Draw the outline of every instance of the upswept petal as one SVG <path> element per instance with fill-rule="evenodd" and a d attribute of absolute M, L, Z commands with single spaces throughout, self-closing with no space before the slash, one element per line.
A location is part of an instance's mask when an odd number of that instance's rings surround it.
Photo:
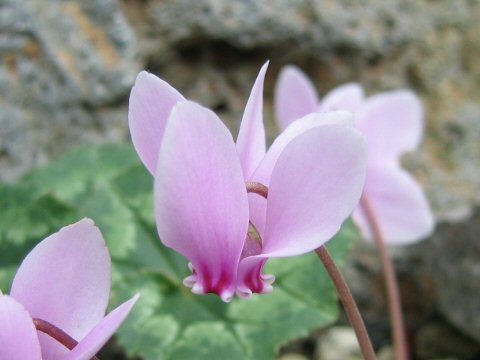
<path fill-rule="evenodd" d="M 334 235 L 358 203 L 364 182 L 366 169 L 366 143 L 359 131 L 345 124 L 325 124 L 308 129 L 290 141 L 278 157 L 271 176 L 266 213 L 266 226 L 263 236 L 262 253 L 243 257 L 239 265 L 237 280 L 237 294 L 241 297 L 248 297 L 253 292 L 270 292 L 273 276 L 261 274 L 262 268 L 267 258 L 299 255 L 310 251 L 322 245 Z"/>
<path fill-rule="evenodd" d="M 338 124 L 338 125 L 353 126 L 353 117 L 351 113 L 344 111 L 334 111 L 327 113 L 312 113 L 294 122 L 284 131 L 277 137 L 269 149 L 266 155 L 252 176 L 251 181 L 259 182 L 268 187 L 270 183 L 270 178 L 274 167 L 280 155 L 291 141 L 303 133 L 318 126 Z M 259 232 L 262 239 L 264 234 L 266 214 L 266 200 L 256 194 L 249 194 L 250 219 Z M 307 148 L 306 153 L 311 152 Z M 311 168 L 312 173 L 314 168 Z"/>
<path fill-rule="evenodd" d="M 159 156 L 159 162 L 155 178 L 155 209 L 156 221 L 160 237 L 163 243 L 187 257 L 193 265 L 193 275 L 186 279 L 186 283 L 193 286 L 192 291 L 199 293 L 215 292 L 225 300 L 230 300 L 234 292 L 237 267 L 248 228 L 248 202 L 244 179 L 234 142 L 229 131 L 217 116 L 209 110 L 193 102 L 185 101 L 176 105 L 169 119 Z"/>
<path fill-rule="evenodd" d="M 311 251 L 322 245 L 336 233 L 358 203 L 363 188 L 366 170 L 366 143 L 361 133 L 354 128 L 342 125 L 323 125 L 307 131 L 290 142 L 278 158 L 272 173 L 269 189 L 266 224 L 262 252 L 265 256 L 274 257 L 294 256 Z"/>
<path fill-rule="evenodd" d="M 263 90 L 264 80 L 268 65 L 268 61 L 262 67 L 258 75 L 253 87 L 244 112 L 237 140 L 236 145 L 244 173 L 244 178 L 248 179 L 265 155 L 266 149 L 265 130 L 263 120 Z"/>
<path fill-rule="evenodd" d="M 299 119 L 294 122 L 278 136 L 268 150 L 264 158 L 252 176 L 250 180 L 260 182 L 267 186 L 268 186 L 273 169 L 279 157 L 290 142 L 303 133 L 315 127 L 326 125 L 338 125 L 354 127 L 354 122 L 352 113 L 345 111 L 332 111 L 327 113 L 311 113 Z"/>
<path fill-rule="evenodd" d="M 168 117 L 173 107 L 178 101 L 186 100 L 179 92 L 167 83 L 154 75 L 142 70 L 137 76 L 134 87 L 132 88 L 129 100 L 129 109 L 128 116 L 129 126 L 133 144 L 140 158 L 150 172 L 154 175 L 157 162 L 158 153 Z"/>
<path fill-rule="evenodd" d="M 291 65 L 286 65 L 281 71 L 278 78 L 275 89 L 275 110 L 277 123 L 281 130 L 286 129 L 293 121 L 317 110 L 317 106 L 319 100 L 314 86 L 310 80 L 298 67 Z"/>
<path fill-rule="evenodd" d="M 10 295 L 24 306 L 33 317 L 48 321 L 63 330 L 75 339 L 81 339 L 103 318 L 108 303 L 111 277 L 111 266 L 110 257 L 101 233 L 92 220 L 84 219 L 76 223 L 65 227 L 43 240 L 29 253 L 22 263 L 14 278 Z M 40 333 L 40 339 L 44 358 L 54 359 L 66 351 L 64 347 Z"/>
<path fill-rule="evenodd" d="M 421 103 L 417 96 L 413 92 L 406 90 L 399 90 L 382 93 L 368 98 L 365 103 L 356 115 L 356 123 L 359 128 L 367 139 L 369 150 L 369 163 L 385 163 L 385 161 L 396 161 L 402 153 L 415 150 L 418 146 L 421 140 L 423 133 L 423 111 Z"/>
<path fill-rule="evenodd" d="M 322 100 L 319 105 L 318 111 L 322 112 L 336 110 L 345 110 L 354 113 L 359 110 L 359 109 L 365 101 L 365 97 L 363 89 L 360 84 L 354 83 L 347 83 L 336 88 L 329 92 Z"/>
<path fill-rule="evenodd" d="M 375 214 L 382 232 L 389 244 L 406 244 L 415 242 L 427 236 L 432 232 L 434 224 L 434 218 L 425 195 L 420 186 L 410 174 L 398 166 L 391 164 L 387 166 L 369 166 L 363 195 L 367 200 Z M 361 231 L 364 238 L 371 240 L 372 236 L 361 202 L 359 207 L 354 212 L 353 219 Z"/>
<path fill-rule="evenodd" d="M 139 297 L 139 293 L 132 298 L 119 306 L 111 312 L 85 336 L 77 345 L 76 347 L 60 360 L 87 360 L 92 358 L 104 345 L 117 330 L 126 318 Z"/>
<path fill-rule="evenodd" d="M 0 295 L 0 359 L 17 360 L 41 360 L 41 352 L 36 330 L 31 317 L 21 304 L 17 302 L 11 297 L 4 295 Z"/>

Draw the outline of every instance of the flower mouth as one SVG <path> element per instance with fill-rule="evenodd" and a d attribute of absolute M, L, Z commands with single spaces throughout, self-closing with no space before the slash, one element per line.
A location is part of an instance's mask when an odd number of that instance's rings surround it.
<path fill-rule="evenodd" d="M 67 348 L 67 349 L 72 350 L 79 343 L 65 332 L 51 323 L 42 319 L 34 318 L 33 322 L 37 331 L 44 333 L 52 338 Z M 99 360 L 95 355 L 91 360 Z"/>
<path fill-rule="evenodd" d="M 253 294 L 251 293 L 267 293 L 272 291 L 272 287 L 271 285 L 276 278 L 272 275 L 267 275 L 262 273 L 265 264 L 268 259 L 261 258 L 251 261 L 247 259 L 248 264 L 241 264 L 237 281 L 237 295 L 243 298 L 247 298 Z M 241 261 L 246 258 L 253 257 L 262 253 L 263 242 L 260 233 L 251 221 L 249 227 L 241 257 Z M 268 198 L 268 187 L 258 182 L 246 182 L 246 187 L 247 193 L 255 193 L 266 199 Z"/>
<path fill-rule="evenodd" d="M 263 242 L 260 233 L 253 223 L 249 220 L 249 225 L 244 247 L 241 257 L 242 258 L 260 253 L 263 245 Z M 245 182 L 247 193 L 254 193 L 259 195 L 266 199 L 267 199 L 268 195 L 268 187 L 258 182 Z"/>
<path fill-rule="evenodd" d="M 260 258 L 248 263 L 250 264 L 246 266 L 242 266 L 242 270 L 238 269 L 238 273 L 236 274 L 226 272 L 216 273 L 212 272 L 205 263 L 189 264 L 191 275 L 183 280 L 184 285 L 191 288 L 193 293 L 198 294 L 214 293 L 218 295 L 226 302 L 230 302 L 236 292 L 239 296 L 244 298 L 248 297 L 253 293 L 264 293 L 272 291 L 271 285 L 275 278 L 271 275 L 262 274 L 263 266 L 267 259 Z M 251 257 L 256 257 L 262 253 L 263 242 L 260 233 L 253 223 L 249 222 L 248 230 L 245 236 L 245 240 L 242 251 L 240 255 L 240 263 L 244 259 Z M 263 184 L 256 182 L 245 182 L 247 193 L 255 193 L 266 199 L 268 196 L 268 188 Z M 229 268 L 225 264 L 224 268 Z"/>
<path fill-rule="evenodd" d="M 253 226 L 252 222 L 249 222 L 249 226 L 247 236 L 247 238 L 249 238 L 253 240 L 261 247 L 262 247 L 262 240 L 260 235 L 258 231 L 254 225 Z"/>

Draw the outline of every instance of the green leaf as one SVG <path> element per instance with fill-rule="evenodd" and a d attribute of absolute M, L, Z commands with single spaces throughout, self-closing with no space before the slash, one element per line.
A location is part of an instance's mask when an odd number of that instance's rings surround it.
<path fill-rule="evenodd" d="M 40 194 L 30 187 L 23 184 L 15 186 L 0 183 L 0 207 L 2 211 L 0 218 L 0 289 L 6 291 L 10 288 L 11 280 L 19 264 L 28 252 L 35 246 L 37 242 L 50 232 L 72 222 L 78 217 L 74 208 L 63 203 L 49 194 Z"/>
<path fill-rule="evenodd" d="M 332 323 L 337 317 L 337 301 L 333 287 L 321 263 L 314 253 L 292 258 L 269 260 L 265 272 L 277 275 L 273 293 L 266 295 L 254 295 L 250 300 L 236 299 L 227 305 L 214 295 L 195 296 L 181 282 L 188 275 L 187 260 L 162 244 L 158 238 L 153 216 L 152 177 L 139 162 L 131 147 L 110 145 L 97 147 L 83 147 L 42 168 L 30 173 L 15 186 L 0 185 L 1 208 L 7 209 L 0 218 L 0 286 L 5 289 L 22 257 L 41 239 L 62 226 L 85 217 L 93 218 L 104 234 L 113 260 L 111 306 L 116 306 L 137 292 L 141 293 L 141 298 L 118 334 L 118 341 L 129 355 L 141 356 L 145 359 L 273 359 L 280 345 L 307 335 L 314 329 Z M 356 233 L 351 223 L 347 223 L 336 237 L 329 242 L 329 249 L 337 262 L 341 264 Z"/>

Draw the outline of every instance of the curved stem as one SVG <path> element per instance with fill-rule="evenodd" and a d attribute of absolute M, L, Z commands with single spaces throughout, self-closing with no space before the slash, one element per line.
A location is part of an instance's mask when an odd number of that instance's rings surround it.
<path fill-rule="evenodd" d="M 315 252 L 323 263 L 333 282 L 344 308 L 346 314 L 353 328 L 359 343 L 360 349 L 365 360 L 376 360 L 376 356 L 367 331 L 363 320 L 361 316 L 355 301 L 344 278 L 334 262 L 325 246 L 322 246 L 315 250 Z"/>
<path fill-rule="evenodd" d="M 268 187 L 262 184 L 263 183 L 249 181 L 249 182 L 244 183 L 246 184 L 247 192 L 250 193 L 255 193 L 265 198 L 266 200 L 268 197 Z"/>
<path fill-rule="evenodd" d="M 384 276 L 384 281 L 387 294 L 389 311 L 391 322 L 391 328 L 396 360 L 408 360 L 409 358 L 403 318 L 400 294 L 393 264 L 391 259 L 388 254 L 384 237 L 374 211 L 366 195 L 364 193 L 360 203 L 368 222 L 373 235 L 374 240 L 377 246 L 382 264 Z"/>
<path fill-rule="evenodd" d="M 46 334 L 57 341 L 70 350 L 71 350 L 79 343 L 69 335 L 59 328 L 47 321 L 40 319 L 34 318 L 33 322 L 37 330 Z M 99 360 L 95 355 L 91 360 Z"/>

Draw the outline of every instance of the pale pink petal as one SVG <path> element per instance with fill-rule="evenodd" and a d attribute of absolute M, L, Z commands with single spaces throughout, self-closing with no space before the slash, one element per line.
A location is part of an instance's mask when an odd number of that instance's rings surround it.
<path fill-rule="evenodd" d="M 110 257 L 101 233 L 91 219 L 84 219 L 76 223 L 63 228 L 58 232 L 51 235 L 38 244 L 27 256 L 22 263 L 14 278 L 10 295 L 24 306 L 29 312 L 33 318 L 37 318 L 47 321 L 60 328 L 75 339 L 83 338 L 104 316 L 109 297 L 111 276 L 111 268 Z M 54 359 L 66 349 L 42 333 L 41 339 L 43 357 L 47 359 Z"/>
<path fill-rule="evenodd" d="M 405 244 L 414 242 L 426 237 L 432 232 L 434 224 L 434 218 L 426 198 L 420 186 L 410 174 L 394 164 L 388 166 L 369 166 L 365 185 L 364 194 L 372 209 L 388 244 Z M 354 213 L 353 219 L 366 239 L 372 239 L 370 228 L 361 204 Z"/>
<path fill-rule="evenodd" d="M 285 147 L 294 139 L 303 133 L 315 127 L 327 125 L 340 125 L 350 127 L 354 125 L 352 113 L 345 111 L 333 111 L 326 113 L 311 113 L 299 119 L 293 123 L 277 137 L 269 149 L 266 155 L 254 173 L 251 178 L 254 181 L 260 182 L 267 186 L 269 184 L 271 174 L 280 154 L 284 151 Z"/>
<path fill-rule="evenodd" d="M 31 317 L 21 304 L 17 302 L 9 296 L 0 295 L 0 359 L 11 360 L 41 360 L 41 352 L 36 330 Z"/>
<path fill-rule="evenodd" d="M 117 330 L 125 320 L 139 297 L 139 293 L 131 299 L 123 303 L 111 312 L 98 324 L 65 356 L 60 359 L 62 360 L 89 360 L 98 352 Z"/>
<path fill-rule="evenodd" d="M 272 290 L 273 276 L 261 274 L 262 268 L 267 258 L 298 255 L 313 250 L 322 245 L 334 235 L 358 203 L 364 182 L 366 167 L 366 144 L 361 134 L 348 124 L 325 124 L 308 129 L 296 137 L 286 145 L 276 161 L 269 185 L 266 226 L 263 236 L 263 249 L 242 257 L 239 267 L 237 281 L 237 294 L 241 297 L 248 297 L 254 292 L 268 292 Z M 260 197 L 256 194 L 249 194 L 251 199 L 257 196 L 258 203 L 251 204 L 251 208 L 257 206 L 254 210 L 259 211 Z"/>
<path fill-rule="evenodd" d="M 257 169 L 252 176 L 250 180 L 262 183 L 268 187 L 270 182 L 271 175 L 278 158 L 288 144 L 294 139 L 305 132 L 311 129 L 319 126 L 336 124 L 348 126 L 353 126 L 353 117 L 351 113 L 344 111 L 334 111 L 327 113 L 312 113 L 294 122 L 284 131 L 277 137 Z M 266 200 L 256 194 L 249 194 L 250 219 L 257 229 L 262 237 L 264 233 L 266 213 Z M 310 151 L 306 150 L 307 154 Z"/>
<path fill-rule="evenodd" d="M 366 168 L 366 144 L 362 134 L 352 127 L 340 125 L 323 125 L 307 131 L 290 142 L 278 158 L 272 173 L 269 189 L 266 224 L 262 252 L 264 256 L 273 257 L 293 256 L 311 251 L 322 245 L 334 235 L 359 202 L 364 183 Z"/>
<path fill-rule="evenodd" d="M 354 113 L 359 110 L 359 109 L 365 101 L 365 97 L 363 89 L 360 84 L 354 83 L 347 83 L 336 88 L 331 91 L 324 97 L 319 105 L 318 111 L 322 112 L 336 110 L 345 110 Z"/>
<path fill-rule="evenodd" d="M 263 122 L 263 87 L 265 75 L 268 66 L 268 62 L 262 66 L 258 75 L 248 100 L 242 120 L 236 144 L 243 170 L 245 178 L 247 181 L 264 156 L 266 151 L 265 138 L 265 130 Z"/>
<path fill-rule="evenodd" d="M 179 101 L 185 100 L 183 96 L 175 89 L 167 83 L 154 75 L 142 70 L 137 76 L 134 87 L 132 88 L 129 100 L 129 110 L 128 114 L 129 126 L 133 144 L 140 158 L 149 171 L 154 174 L 157 162 L 158 153 L 169 114 L 174 105 Z"/>
<path fill-rule="evenodd" d="M 159 163 L 155 178 L 155 210 L 158 230 L 163 243 L 187 257 L 193 265 L 193 276 L 186 281 L 193 286 L 192 291 L 199 293 L 215 292 L 225 300 L 230 300 L 235 290 L 235 280 L 238 263 L 248 228 L 248 208 L 246 188 L 241 166 L 233 140 L 228 130 L 214 113 L 193 102 L 180 102 L 173 110 L 169 120 L 160 152 Z"/>
<path fill-rule="evenodd" d="M 285 129 L 295 120 L 317 110 L 318 98 L 315 88 L 308 77 L 297 67 L 292 65 L 288 65 L 281 70 L 275 89 L 275 110 L 277 123 L 281 130 Z"/>
<path fill-rule="evenodd" d="M 418 146 L 421 140 L 423 133 L 423 111 L 421 103 L 418 98 L 413 92 L 405 90 L 387 92 L 368 98 L 365 104 L 356 115 L 356 123 L 359 128 L 367 139 L 369 150 L 369 163 L 383 163 L 386 161 L 396 161 L 402 153 L 415 150 Z"/>

